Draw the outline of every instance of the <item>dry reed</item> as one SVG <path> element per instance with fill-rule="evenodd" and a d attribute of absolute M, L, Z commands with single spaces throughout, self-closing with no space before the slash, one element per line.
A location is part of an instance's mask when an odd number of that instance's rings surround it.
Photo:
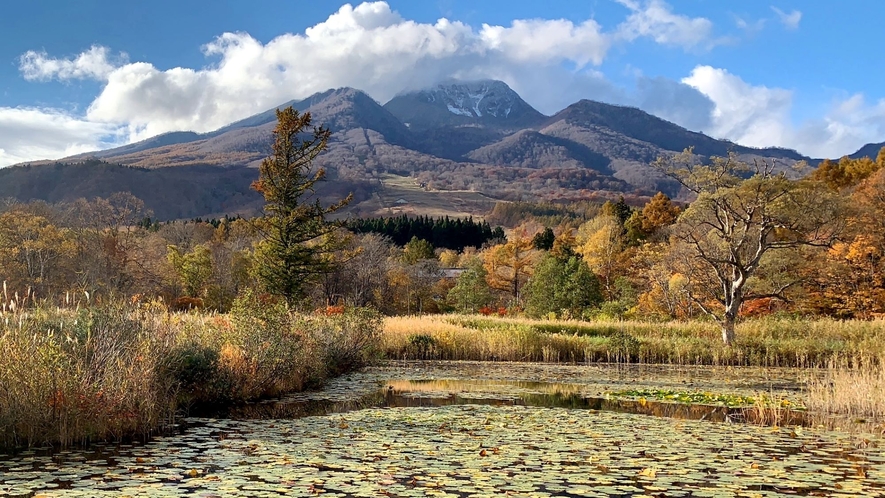
<path fill-rule="evenodd" d="M 580 362 L 611 361 L 691 365 L 824 367 L 835 358 L 877 358 L 885 352 L 885 321 L 856 321 L 781 319 L 748 320 L 738 325 L 736 345 L 730 347 L 722 344 L 716 324 L 702 321 L 682 322 L 597 321 L 593 322 L 534 320 L 520 318 L 500 318 L 466 315 L 429 315 L 417 317 L 390 317 L 385 320 L 381 349 L 390 359 L 427 359 Z"/>
<path fill-rule="evenodd" d="M 812 377 L 808 382 L 807 405 L 810 410 L 832 414 L 839 414 L 861 419 L 885 420 L 885 362 L 885 355 L 876 359 L 867 359 L 863 361 L 836 359 L 831 362 L 824 375 Z"/>
<path fill-rule="evenodd" d="M 231 315 L 170 313 L 160 307 L 149 309 L 121 305 L 78 309 L 18 305 L 0 312 L 0 450 L 39 445 L 70 445 L 148 435 L 173 421 L 183 408 L 198 407 L 216 409 L 220 406 L 299 390 L 322 382 L 327 377 L 359 366 L 366 361 L 381 325 L 375 313 L 356 310 L 337 316 L 303 316 L 286 311 L 251 308 L 246 312 Z"/>

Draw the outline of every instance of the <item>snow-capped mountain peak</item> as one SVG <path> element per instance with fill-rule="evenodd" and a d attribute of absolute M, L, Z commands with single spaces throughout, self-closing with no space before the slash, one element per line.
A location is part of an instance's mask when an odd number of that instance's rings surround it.
<path fill-rule="evenodd" d="M 533 108 L 526 102 L 504 82 L 491 80 L 478 81 L 448 81 L 423 90 L 402 93 L 383 106 L 414 130 L 423 130 L 437 128 L 442 125 L 455 126 L 475 126 L 511 130 L 537 126 L 547 118 Z"/>
<path fill-rule="evenodd" d="M 503 82 L 497 81 L 477 81 L 475 82 L 457 82 L 440 84 L 431 89 L 421 92 L 421 96 L 429 103 L 444 103 L 449 112 L 456 115 L 477 118 L 487 117 L 505 119 L 510 115 L 517 102 L 522 99 Z"/>

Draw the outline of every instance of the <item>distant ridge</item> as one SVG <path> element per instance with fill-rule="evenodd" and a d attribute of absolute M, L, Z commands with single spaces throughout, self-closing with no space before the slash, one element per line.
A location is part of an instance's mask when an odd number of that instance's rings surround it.
<path fill-rule="evenodd" d="M 73 156 L 54 163 L 3 172 L 12 185 L 0 190 L 0 196 L 55 201 L 75 195 L 105 196 L 117 191 L 138 191 L 149 205 L 162 206 L 164 202 L 186 202 L 186 197 L 171 194 L 185 185 L 204 200 L 185 209 L 159 208 L 169 216 L 199 216 L 209 209 L 253 209 L 257 199 L 248 184 L 258 175 L 254 168 L 269 154 L 276 110 L 290 105 L 301 112 L 311 112 L 314 123 L 332 131 L 327 151 L 317 158 L 317 166 L 327 168 L 329 181 L 323 191 L 330 196 L 353 191 L 368 207 L 352 206 L 353 212 L 388 210 L 379 193 L 391 177 L 410 177 L 403 185 L 413 185 L 425 192 L 468 191 L 499 200 L 567 200 L 627 197 L 638 201 L 662 191 L 676 198 L 681 187 L 649 166 L 656 158 L 692 147 L 699 156 L 738 154 L 747 160 L 766 159 L 788 172 L 795 162 L 810 159 L 792 150 L 773 148 L 757 149 L 714 138 L 684 128 L 635 108 L 582 99 L 550 117 L 538 112 L 502 81 L 449 81 L 421 90 L 401 93 L 383 105 L 364 92 L 351 88 L 332 89 L 285 103 L 207 133 L 171 132 L 118 148 Z M 121 169 L 107 163 L 138 167 L 142 170 Z M 81 187 L 64 190 L 63 182 Z M 65 163 L 78 163 L 78 169 L 72 170 Z M 146 170 L 159 170 L 156 174 L 144 175 Z M 164 181 L 177 183 L 164 189 Z"/>

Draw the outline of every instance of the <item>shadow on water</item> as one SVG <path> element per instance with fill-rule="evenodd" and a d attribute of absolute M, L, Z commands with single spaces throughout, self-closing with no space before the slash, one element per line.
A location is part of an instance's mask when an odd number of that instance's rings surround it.
<path fill-rule="evenodd" d="M 776 407 L 734 407 L 641 399 L 628 399 L 582 393 L 581 385 L 520 381 L 487 381 L 479 380 L 463 381 L 441 380 L 395 380 L 386 383 L 383 388 L 353 400 L 343 401 L 318 400 L 265 402 L 245 405 L 234 408 L 226 415 L 234 419 L 273 419 L 328 415 L 369 408 L 432 407 L 459 405 L 523 406 L 604 411 L 701 421 L 747 423 L 762 425 L 796 425 L 800 426 L 835 425 L 837 421 L 822 418 L 802 411 Z"/>

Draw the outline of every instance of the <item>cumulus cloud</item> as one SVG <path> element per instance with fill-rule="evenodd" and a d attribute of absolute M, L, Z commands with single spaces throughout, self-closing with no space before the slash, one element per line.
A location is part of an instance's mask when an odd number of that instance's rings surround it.
<path fill-rule="evenodd" d="M 602 63 L 612 40 L 593 19 L 577 24 L 567 20 L 516 20 L 509 26 L 484 25 L 478 30 L 460 22 L 441 19 L 431 25 L 404 19 L 384 2 L 345 5 L 327 19 L 299 34 L 284 34 L 264 44 L 245 33 L 225 33 L 203 47 L 204 53 L 219 62 L 201 69 L 178 68 L 162 71 L 145 62 L 124 64 L 107 73 L 105 87 L 87 110 L 88 120 L 127 124 L 135 139 L 175 130 L 209 131 L 291 99 L 302 98 L 333 87 L 350 86 L 361 89 L 383 102 L 401 90 L 422 88 L 446 78 L 499 78 L 522 87 L 539 71 L 562 72 L 564 64 L 572 69 L 566 76 L 587 72 L 588 66 Z M 557 80 L 547 80 L 555 86 L 544 91 L 556 90 Z"/>
<path fill-rule="evenodd" d="M 651 0 L 641 3 L 637 0 L 617 0 L 632 12 L 626 21 L 619 26 L 618 31 L 619 36 L 631 42 L 640 37 L 648 37 L 660 44 L 682 47 L 687 50 L 692 49 L 709 49 L 725 40 L 713 38 L 713 23 L 708 19 L 701 17 L 692 18 L 673 13 L 669 5 L 662 0 Z"/>
<path fill-rule="evenodd" d="M 52 58 L 44 51 L 28 51 L 20 57 L 19 64 L 20 71 L 25 79 L 31 81 L 44 81 L 52 79 L 66 80 L 75 79 L 89 79 L 104 80 L 120 64 L 126 62 L 127 58 L 125 54 L 121 54 L 113 60 L 107 47 L 93 45 L 90 49 L 71 59 L 64 59 Z"/>
<path fill-rule="evenodd" d="M 93 150 L 121 145 L 125 137 L 119 135 L 114 127 L 103 124 L 75 118 L 57 110 L 34 108 L 0 108 L 0 167 L 32 160 L 72 155 Z"/>
<path fill-rule="evenodd" d="M 753 86 L 725 70 L 706 66 L 698 66 L 682 82 L 696 89 L 710 99 L 714 104 L 710 124 L 706 131 L 718 137 L 726 137 L 743 145 L 764 146 L 783 144 L 786 137 L 786 126 L 789 122 L 792 103 L 792 92 L 781 89 L 771 89 L 764 86 Z"/>
<path fill-rule="evenodd" d="M 880 142 L 885 134 L 885 99 L 870 103 L 860 93 L 836 100 L 821 117 L 794 124 L 791 119 L 792 101 L 792 91 L 751 84 L 723 69 L 706 66 L 697 66 L 682 82 L 696 89 L 710 100 L 713 105 L 709 123 L 700 129 L 715 137 L 726 138 L 741 144 L 759 147 L 778 146 L 792 148 L 812 157 L 821 158 L 826 157 L 835 158 L 852 153 L 867 143 Z"/>
<path fill-rule="evenodd" d="M 693 131 L 706 130 L 712 126 L 712 117 L 715 106 L 712 100 L 695 88 L 685 83 L 661 77 L 652 78 L 640 77 L 637 81 L 637 92 L 633 99 L 636 106 L 652 114 L 678 124 Z"/>
<path fill-rule="evenodd" d="M 772 6 L 771 8 L 777 15 L 780 21 L 787 29 L 794 30 L 798 29 L 802 16 L 802 12 L 797 10 L 793 10 L 789 13 L 786 12 L 776 7 Z"/>

